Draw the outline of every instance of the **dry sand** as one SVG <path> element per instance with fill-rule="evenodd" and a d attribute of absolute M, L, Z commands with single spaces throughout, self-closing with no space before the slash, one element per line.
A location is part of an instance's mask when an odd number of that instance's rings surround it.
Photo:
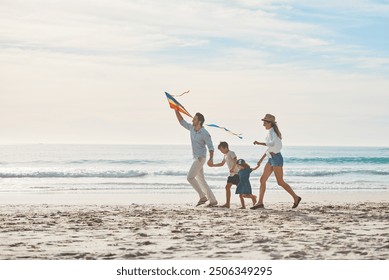
<path fill-rule="evenodd" d="M 203 259 L 302 259 L 315 260 L 346 259 L 357 260 L 374 259 L 389 259 L 389 203 L 386 199 L 377 201 L 357 202 L 353 200 L 346 202 L 323 203 L 312 201 L 305 201 L 303 195 L 303 201 L 297 209 L 291 210 L 291 203 L 277 202 L 266 204 L 266 209 L 254 210 L 238 210 L 239 204 L 232 205 L 232 209 L 193 207 L 190 203 L 161 204 L 97 205 L 77 204 L 73 205 L 43 204 L 0 204 L 0 259 Z"/>

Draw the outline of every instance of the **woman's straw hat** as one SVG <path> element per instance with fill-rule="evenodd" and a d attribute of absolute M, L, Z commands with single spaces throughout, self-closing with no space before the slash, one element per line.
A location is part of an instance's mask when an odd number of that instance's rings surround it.
<path fill-rule="evenodd" d="M 263 117 L 262 121 L 267 121 L 273 123 L 277 122 L 275 120 L 275 116 L 274 116 L 270 114 L 266 114 L 264 118 Z"/>

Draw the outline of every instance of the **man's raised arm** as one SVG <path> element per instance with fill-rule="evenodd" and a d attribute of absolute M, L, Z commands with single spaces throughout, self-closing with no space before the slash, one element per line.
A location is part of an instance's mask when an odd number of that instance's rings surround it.
<path fill-rule="evenodd" d="M 175 110 L 176 116 L 180 124 L 183 119 L 182 115 L 181 114 L 178 110 Z"/>

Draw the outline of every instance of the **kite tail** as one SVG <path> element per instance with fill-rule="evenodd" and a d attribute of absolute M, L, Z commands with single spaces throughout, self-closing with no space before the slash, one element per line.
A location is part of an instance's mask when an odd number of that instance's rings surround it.
<path fill-rule="evenodd" d="M 205 124 L 210 127 L 214 127 L 217 128 L 222 129 L 231 134 L 238 137 L 238 138 L 243 139 L 242 134 L 240 133 L 235 133 L 224 127 L 219 126 L 215 124 Z"/>

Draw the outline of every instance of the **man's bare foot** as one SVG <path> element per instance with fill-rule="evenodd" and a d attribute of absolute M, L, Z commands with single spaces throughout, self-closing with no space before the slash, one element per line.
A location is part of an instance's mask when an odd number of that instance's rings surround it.
<path fill-rule="evenodd" d="M 243 206 L 238 209 L 245 209 L 247 208 Z"/>
<path fill-rule="evenodd" d="M 219 207 L 223 208 L 230 208 L 230 205 L 226 204 L 225 204 Z"/>

